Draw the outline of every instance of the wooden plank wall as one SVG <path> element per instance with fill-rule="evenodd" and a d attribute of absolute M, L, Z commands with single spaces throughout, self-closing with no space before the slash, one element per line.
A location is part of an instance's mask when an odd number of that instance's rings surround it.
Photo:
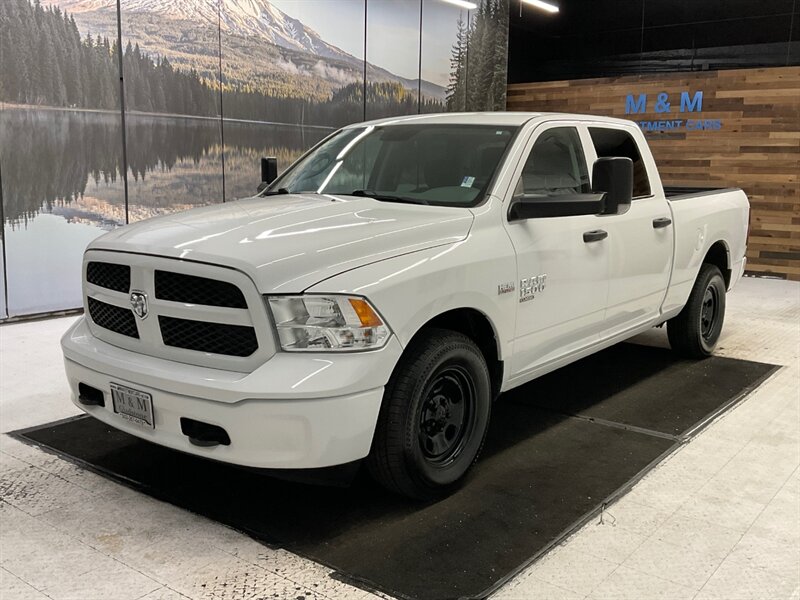
<path fill-rule="evenodd" d="M 800 66 L 772 68 L 643 75 L 508 85 L 507 110 L 572 112 L 631 118 L 635 120 L 688 119 L 720 119 L 721 129 L 713 131 L 677 129 L 667 132 L 652 132 L 647 135 L 665 185 L 739 187 L 745 190 L 751 202 L 751 221 L 748 245 L 748 272 L 800 281 Z M 703 110 L 699 113 L 679 112 L 681 92 L 688 91 L 691 97 L 698 90 L 703 90 Z M 648 94 L 646 114 L 625 115 L 627 94 Z M 670 113 L 656 113 L 655 108 L 657 94 L 667 92 L 672 108 Z"/>

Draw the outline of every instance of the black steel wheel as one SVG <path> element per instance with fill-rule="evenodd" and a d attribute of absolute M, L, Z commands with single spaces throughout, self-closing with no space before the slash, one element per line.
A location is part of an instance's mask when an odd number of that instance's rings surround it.
<path fill-rule="evenodd" d="M 713 336 L 718 332 L 716 325 L 719 315 L 719 302 L 718 291 L 714 285 L 708 285 L 705 291 L 700 311 L 700 328 L 703 339 L 707 341 L 712 341 Z"/>
<path fill-rule="evenodd" d="M 452 491 L 475 461 L 482 447 L 488 427 L 491 405 L 491 389 L 489 373 L 483 354 L 473 341 L 460 333 L 438 329 L 429 329 L 420 333 L 410 344 L 387 385 L 370 455 L 367 459 L 367 466 L 374 479 L 392 491 L 420 500 L 434 499 Z"/>
<path fill-rule="evenodd" d="M 706 263 L 702 266 L 686 304 L 680 313 L 667 323 L 668 337 L 672 348 L 681 355 L 691 358 L 701 358 L 711 355 L 717 344 L 723 327 L 726 303 L 726 288 L 724 279 L 720 271 L 716 266 Z"/>
<path fill-rule="evenodd" d="M 476 394 L 474 381 L 468 370 L 459 365 L 452 365 L 444 368 L 434 376 L 426 395 L 422 402 L 419 417 L 418 437 L 422 454 L 427 461 L 434 465 L 446 465 L 457 459 L 474 427 Z"/>

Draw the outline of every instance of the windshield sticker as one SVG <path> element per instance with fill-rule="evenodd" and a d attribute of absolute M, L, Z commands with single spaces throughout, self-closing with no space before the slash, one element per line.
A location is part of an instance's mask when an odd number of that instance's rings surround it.
<path fill-rule="evenodd" d="M 462 181 L 461 183 L 461 187 L 471 187 L 475 180 L 475 177 L 467 176 L 465 176 Z"/>

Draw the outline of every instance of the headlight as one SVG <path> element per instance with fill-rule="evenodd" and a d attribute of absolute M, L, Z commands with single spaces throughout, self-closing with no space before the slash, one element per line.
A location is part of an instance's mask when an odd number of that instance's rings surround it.
<path fill-rule="evenodd" d="M 341 296 L 305 295 L 303 296 L 276 296 L 267 298 L 277 329 L 282 349 L 286 351 L 342 351 L 380 348 L 385 344 L 391 332 L 368 301 L 361 297 Z"/>

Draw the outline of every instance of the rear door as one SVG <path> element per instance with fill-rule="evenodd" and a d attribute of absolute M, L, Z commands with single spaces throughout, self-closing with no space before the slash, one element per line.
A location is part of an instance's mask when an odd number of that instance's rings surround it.
<path fill-rule="evenodd" d="M 599 338 L 608 290 L 608 253 L 606 239 L 584 240 L 584 233 L 602 228 L 602 218 L 594 215 L 560 216 L 509 222 L 507 209 L 511 202 L 511 196 L 505 202 L 504 222 L 517 255 L 517 300 L 516 331 L 511 378 L 522 378 L 568 354 L 592 344 Z M 508 196 L 522 191 L 544 197 L 589 192 L 589 169 L 577 124 L 573 122 L 547 122 L 534 130 L 527 142 L 523 156 L 513 176 L 516 187 Z"/>
<path fill-rule="evenodd" d="M 592 146 L 586 149 L 592 161 L 600 157 L 629 157 L 634 163 L 634 186 L 632 203 L 615 214 L 604 216 L 603 229 L 608 230 L 607 249 L 609 256 L 609 288 L 604 330 L 601 337 L 605 338 L 623 333 L 658 317 L 669 282 L 674 242 L 671 211 L 660 184 L 653 159 L 640 133 L 635 130 L 601 124 L 587 126 Z"/>

